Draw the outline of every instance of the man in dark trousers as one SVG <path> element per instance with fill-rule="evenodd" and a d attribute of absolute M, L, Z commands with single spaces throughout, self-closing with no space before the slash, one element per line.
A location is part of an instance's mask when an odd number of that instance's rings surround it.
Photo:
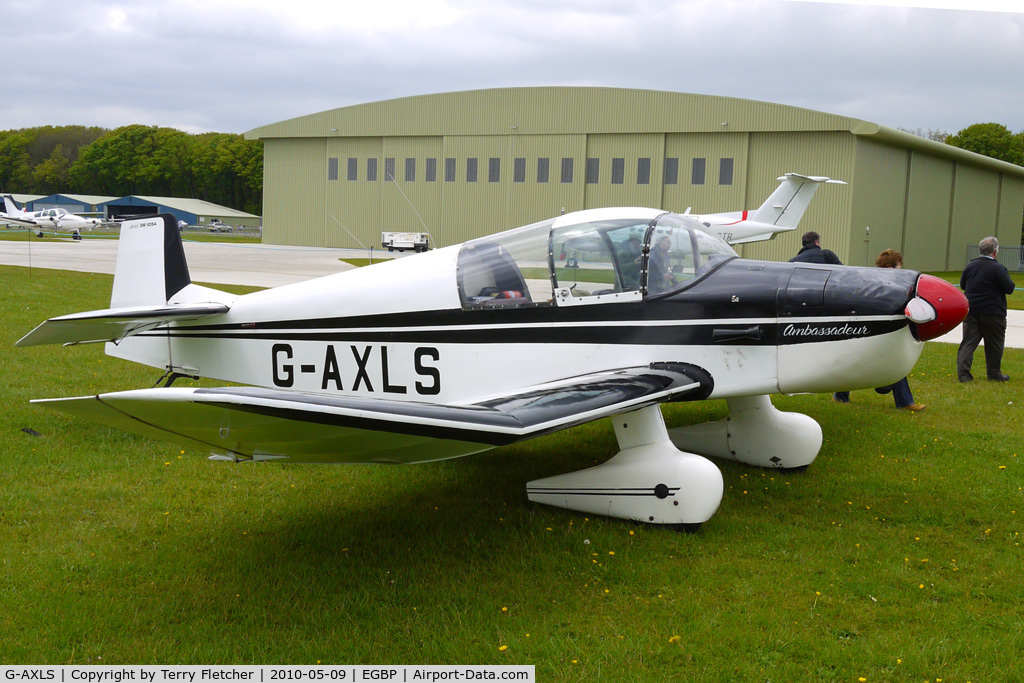
<path fill-rule="evenodd" d="M 806 233 L 802 237 L 802 247 L 796 256 L 790 259 L 790 262 L 800 262 L 826 264 L 843 265 L 835 253 L 830 250 L 821 248 L 820 243 L 820 236 L 817 232 L 811 231 Z"/>
<path fill-rule="evenodd" d="M 835 253 L 830 250 L 821 248 L 820 243 L 820 236 L 817 232 L 809 231 L 802 236 L 802 247 L 796 256 L 790 259 L 790 262 L 843 265 Z M 834 392 L 833 400 L 847 405 L 850 401 L 850 391 Z"/>
<path fill-rule="evenodd" d="M 989 380 L 1004 382 L 1009 380 L 1009 376 L 1001 372 L 1001 359 L 1003 354 L 1007 317 L 1006 295 L 1013 293 L 1015 286 L 1006 268 L 996 260 L 999 245 L 996 237 L 986 237 L 979 242 L 980 256 L 970 261 L 963 271 L 960 282 L 970 305 L 969 313 L 963 323 L 963 339 L 957 354 L 957 374 L 960 382 L 968 382 L 974 379 L 971 373 L 974 352 L 981 341 L 984 340 L 987 375 Z"/>

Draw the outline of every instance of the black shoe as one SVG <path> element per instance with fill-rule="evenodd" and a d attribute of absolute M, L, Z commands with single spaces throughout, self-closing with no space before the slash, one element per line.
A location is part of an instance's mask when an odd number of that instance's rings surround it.
<path fill-rule="evenodd" d="M 988 377 L 989 381 L 1005 382 L 1010 379 L 1009 375 L 1003 374 L 992 377 Z"/>
<path fill-rule="evenodd" d="M 963 378 L 959 378 L 959 382 L 962 383 L 968 383 L 973 381 L 975 379 L 971 376 L 969 377 Z"/>

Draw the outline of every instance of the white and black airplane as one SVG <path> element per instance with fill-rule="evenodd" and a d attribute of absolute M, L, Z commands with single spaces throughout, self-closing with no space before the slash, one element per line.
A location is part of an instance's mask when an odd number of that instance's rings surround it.
<path fill-rule="evenodd" d="M 33 212 L 24 211 L 17 206 L 11 195 L 4 195 L 5 210 L 0 216 L 0 222 L 28 228 L 36 232 L 38 237 L 43 237 L 43 230 L 48 229 L 56 231 L 70 232 L 75 240 L 81 240 L 80 230 L 103 226 L 103 220 L 82 217 L 60 208 L 51 208 Z"/>
<path fill-rule="evenodd" d="M 693 216 L 687 209 L 686 214 L 709 228 L 729 244 L 739 244 L 773 239 L 777 234 L 795 230 L 819 186 L 826 183 L 846 185 L 844 181 L 818 176 L 810 176 L 794 173 L 788 173 L 778 178 L 780 185 L 757 210 Z"/>
<path fill-rule="evenodd" d="M 809 416 L 777 411 L 768 397 L 774 393 L 825 392 L 887 385 L 904 377 L 916 362 L 926 341 L 953 329 L 967 315 L 966 299 L 954 286 L 913 271 L 744 260 L 709 228 L 687 216 L 646 208 L 608 208 L 578 212 L 453 246 L 287 286 L 239 296 L 192 284 L 178 231 L 170 215 L 123 223 L 110 308 L 49 319 L 20 340 L 17 345 L 106 341 L 107 354 L 157 367 L 170 377 L 165 387 L 35 401 L 50 408 L 211 453 L 214 459 L 322 463 L 415 463 L 462 456 L 611 416 L 620 451 L 601 466 L 527 483 L 529 500 L 595 514 L 691 529 L 713 516 L 724 494 L 721 472 L 698 452 L 767 468 L 802 469 L 814 461 L 822 442 L 822 428 Z M 730 416 L 715 423 L 667 429 L 659 404 L 725 398 Z M 177 375 L 203 376 L 245 385 L 216 388 L 170 387 Z"/>

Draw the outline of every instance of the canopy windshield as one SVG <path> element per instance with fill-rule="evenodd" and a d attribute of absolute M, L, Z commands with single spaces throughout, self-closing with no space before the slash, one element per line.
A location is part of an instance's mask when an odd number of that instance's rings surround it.
<path fill-rule="evenodd" d="M 676 214 L 639 210 L 637 216 L 624 215 L 624 210 L 591 210 L 549 220 L 464 243 L 458 257 L 458 283 L 463 307 L 467 309 L 503 308 L 555 304 L 559 306 L 633 301 L 681 288 L 715 269 L 716 265 L 736 256 L 736 252 L 717 236 L 692 219 Z M 573 217 L 592 219 L 574 222 Z"/>

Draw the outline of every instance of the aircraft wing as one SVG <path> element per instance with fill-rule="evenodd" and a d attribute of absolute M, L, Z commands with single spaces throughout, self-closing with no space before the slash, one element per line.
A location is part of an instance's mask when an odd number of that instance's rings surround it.
<path fill-rule="evenodd" d="M 108 309 L 78 313 L 52 318 L 43 322 L 17 342 L 16 346 L 26 346 L 48 344 L 70 344 L 118 341 L 124 338 L 175 320 L 192 320 L 211 315 L 223 314 L 229 310 L 229 306 L 221 303 L 202 303 L 182 305 L 169 304 L 155 307 L 139 307 Z"/>
<path fill-rule="evenodd" d="M 286 459 L 294 462 L 403 463 L 423 462 L 461 456 L 555 431 L 589 421 L 662 402 L 705 398 L 711 392 L 710 377 L 702 370 L 682 363 L 665 363 L 580 376 L 468 405 L 452 405 L 349 396 L 332 396 L 250 387 L 144 389 L 73 398 L 35 400 L 38 404 L 126 430 L 212 452 L 216 458 L 238 460 Z"/>

